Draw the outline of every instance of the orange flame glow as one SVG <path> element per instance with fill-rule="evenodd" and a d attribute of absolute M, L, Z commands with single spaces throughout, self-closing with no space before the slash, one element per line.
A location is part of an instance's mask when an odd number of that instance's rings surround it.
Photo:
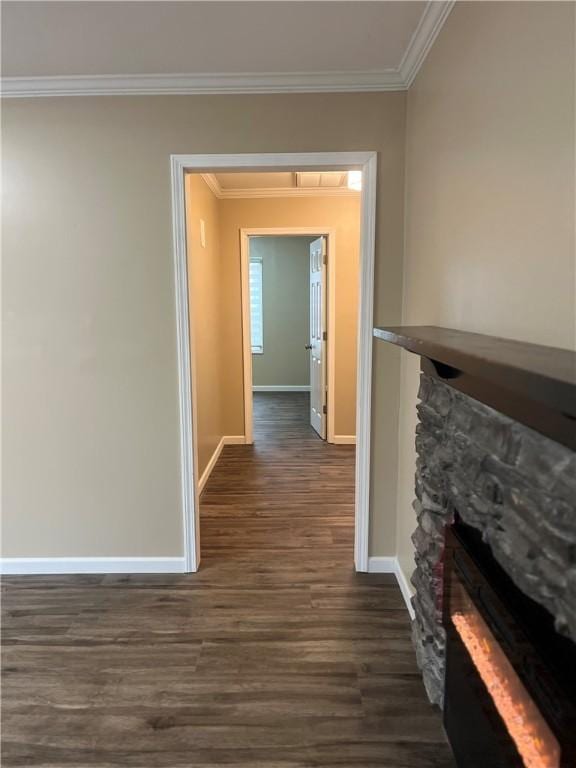
<path fill-rule="evenodd" d="M 560 768 L 560 749 L 557 740 L 488 627 L 471 602 L 466 600 L 466 612 L 454 612 L 451 617 L 453 623 L 513 740 L 526 768 Z"/>

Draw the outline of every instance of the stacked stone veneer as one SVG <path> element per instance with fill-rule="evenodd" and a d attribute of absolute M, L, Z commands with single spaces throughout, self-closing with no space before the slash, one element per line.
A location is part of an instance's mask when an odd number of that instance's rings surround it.
<path fill-rule="evenodd" d="M 548 609 L 554 617 L 558 631 L 576 640 L 576 453 L 514 421 L 432 377 L 421 374 L 416 435 L 417 463 L 415 508 L 418 524 L 412 538 L 416 549 L 416 569 L 411 580 L 416 591 L 413 601 L 416 617 L 413 623 L 413 639 L 428 695 L 432 702 L 443 706 L 445 634 L 441 623 L 442 567 L 445 525 L 450 522 L 456 509 L 465 522 L 481 531 L 496 558 L 521 590 Z"/>

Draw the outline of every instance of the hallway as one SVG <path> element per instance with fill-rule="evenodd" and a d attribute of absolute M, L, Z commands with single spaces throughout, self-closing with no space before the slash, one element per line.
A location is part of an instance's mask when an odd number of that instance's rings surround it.
<path fill-rule="evenodd" d="M 352 565 L 354 448 L 324 444 L 308 425 L 306 394 L 264 394 L 255 396 L 255 446 L 226 446 L 203 494 L 201 506 L 202 564 L 198 575 L 10 577 L 4 579 L 3 765 L 54 768 L 210 768 L 223 765 L 247 768 L 450 768 L 452 763 L 437 713 L 427 702 L 411 646 L 408 616 L 393 576 L 355 574 Z"/>
<path fill-rule="evenodd" d="M 226 446 L 201 497 L 201 516 L 202 562 L 204 566 L 223 555 L 228 559 L 271 560 L 278 566 L 279 550 L 292 550 L 280 555 L 289 559 L 296 571 L 304 558 L 328 557 L 333 563 L 351 567 L 353 560 L 354 532 L 354 446 L 331 445 L 322 441 L 310 425 L 308 392 L 291 393 L 254 393 L 254 446 Z"/>

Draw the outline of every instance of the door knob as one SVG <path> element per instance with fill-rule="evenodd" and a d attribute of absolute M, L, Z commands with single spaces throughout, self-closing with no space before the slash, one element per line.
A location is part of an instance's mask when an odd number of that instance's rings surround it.
<path fill-rule="evenodd" d="M 312 345 L 311 344 L 307 344 L 306 346 L 305 344 L 305 348 L 306 350 L 310 350 L 312 349 Z"/>

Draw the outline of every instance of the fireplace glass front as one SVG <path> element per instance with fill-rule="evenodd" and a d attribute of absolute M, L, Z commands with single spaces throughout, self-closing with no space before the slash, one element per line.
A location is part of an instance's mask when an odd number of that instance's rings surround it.
<path fill-rule="evenodd" d="M 458 765 L 464 768 L 573 768 L 576 764 L 576 733 L 574 676 L 576 672 L 576 647 L 572 641 L 559 635 L 549 614 L 519 591 L 493 558 L 489 549 L 476 532 L 458 520 L 448 529 L 444 576 L 443 615 L 447 637 L 445 699 L 444 711 L 445 725 Z"/>

